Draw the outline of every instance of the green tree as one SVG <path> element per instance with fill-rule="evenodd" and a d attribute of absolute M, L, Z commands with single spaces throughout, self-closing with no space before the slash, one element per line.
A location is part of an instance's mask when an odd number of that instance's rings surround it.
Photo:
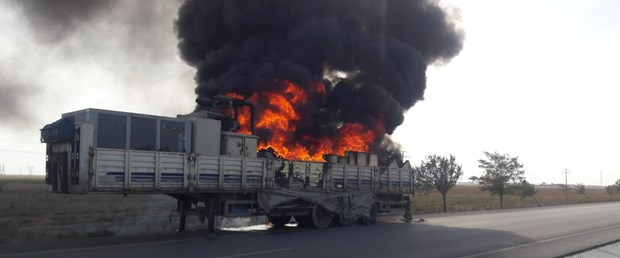
<path fill-rule="evenodd" d="M 609 185 L 605 187 L 606 192 L 610 197 L 613 200 L 616 193 L 617 191 L 618 193 L 618 187 L 615 185 Z"/>
<path fill-rule="evenodd" d="M 590 197 L 586 195 L 586 186 L 584 184 L 580 183 L 576 185 L 576 190 L 577 194 L 583 195 L 588 201 L 591 201 Z"/>
<path fill-rule="evenodd" d="M 485 174 L 479 177 L 473 176 L 469 179 L 476 182 L 481 186 L 481 190 L 490 192 L 491 196 L 499 196 L 500 200 L 500 209 L 503 209 L 503 198 L 505 194 L 510 194 L 514 189 L 513 187 L 509 187 L 509 184 L 514 184 L 524 179 L 523 174 L 524 174 L 523 165 L 518 162 L 518 157 L 511 157 L 507 154 L 500 154 L 497 152 L 492 153 L 484 151 L 487 159 L 478 160 L 480 168 L 484 169 Z"/>
<path fill-rule="evenodd" d="M 576 190 L 577 194 L 585 195 L 586 189 L 585 185 L 580 183 L 576 185 Z"/>
<path fill-rule="evenodd" d="M 415 177 L 414 179 L 415 183 L 414 187 L 415 189 L 415 193 L 419 194 L 423 194 L 425 196 L 433 192 L 434 187 L 431 185 L 426 184 L 420 179 L 422 178 L 421 173 L 422 173 L 419 167 L 419 166 L 413 168 Z"/>
<path fill-rule="evenodd" d="M 537 204 L 539 207 L 541 206 L 538 200 L 537 200 L 534 195 L 538 192 L 537 191 L 534 185 L 529 183 L 528 181 L 523 179 L 521 182 L 512 185 L 512 189 L 509 191 L 519 196 L 524 199 L 525 198 L 530 197 L 535 200 Z"/>
<path fill-rule="evenodd" d="M 450 155 L 449 157 L 445 157 L 436 155 L 428 155 L 421 163 L 418 167 L 415 168 L 418 175 L 418 183 L 425 189 L 436 189 L 441 193 L 443 201 L 443 209 L 444 213 L 447 212 L 446 201 L 446 195 L 455 185 L 462 176 L 463 173 L 461 165 L 456 163 L 455 155 Z"/>

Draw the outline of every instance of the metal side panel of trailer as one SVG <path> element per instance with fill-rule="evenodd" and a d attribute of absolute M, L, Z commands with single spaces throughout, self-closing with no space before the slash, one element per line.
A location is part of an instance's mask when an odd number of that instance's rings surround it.
<path fill-rule="evenodd" d="M 136 192 L 140 193 L 173 192 L 180 193 L 223 192 L 254 192 L 258 189 L 288 189 L 329 192 L 356 191 L 371 191 L 377 193 L 413 193 L 413 173 L 412 169 L 361 166 L 315 162 L 264 159 L 243 157 L 198 155 L 190 153 L 181 153 L 93 148 L 88 170 L 90 175 L 89 192 Z"/>
<path fill-rule="evenodd" d="M 132 191 L 139 192 L 162 191 L 181 191 L 187 188 L 189 183 L 187 179 L 190 171 L 187 162 L 186 153 L 176 153 L 145 151 L 134 151 L 110 149 L 102 149 L 98 148 L 93 150 L 94 157 L 91 166 L 92 172 L 91 191 L 118 192 Z"/>
<path fill-rule="evenodd" d="M 140 193 L 159 192 L 173 192 L 180 193 L 184 192 L 231 191 L 253 191 L 257 188 L 266 186 L 263 178 L 267 178 L 265 166 L 266 160 L 224 156 L 202 156 L 185 153 L 177 153 L 94 148 L 92 155 L 91 173 L 92 177 L 90 190 L 96 192 L 136 192 Z"/>

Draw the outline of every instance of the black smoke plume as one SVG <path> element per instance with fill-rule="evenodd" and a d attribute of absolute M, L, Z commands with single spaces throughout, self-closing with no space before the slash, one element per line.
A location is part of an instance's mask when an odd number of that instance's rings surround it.
<path fill-rule="evenodd" d="M 37 30 L 37 39 L 47 42 L 55 42 L 63 40 L 65 37 L 71 34 L 80 27 L 96 18 L 99 15 L 103 15 L 119 1 L 115 0 L 97 0 L 93 1 L 75 0 L 18 0 L 15 2 L 22 6 L 32 27 Z"/>
<path fill-rule="evenodd" d="M 31 117 L 29 112 L 25 112 L 22 110 L 27 110 L 21 101 L 20 96 L 30 94 L 32 94 L 33 89 L 19 84 L 9 76 L 8 76 L 0 69 L 0 118 L 3 122 L 3 124 L 16 124 L 16 126 L 22 126 L 30 121 Z"/>
<path fill-rule="evenodd" d="M 327 97 L 307 104 L 307 111 L 297 130 L 305 134 L 326 135 L 334 131 L 338 125 L 348 122 L 382 123 L 386 133 L 390 134 L 404 121 L 404 113 L 423 97 L 426 86 L 426 70 L 428 65 L 437 61 L 446 62 L 462 50 L 463 32 L 456 27 L 455 22 L 435 1 L 429 0 L 242 0 L 187 0 L 179 10 L 175 27 L 179 41 L 178 45 L 183 59 L 198 70 L 194 78 L 197 84 L 195 91 L 199 97 L 208 97 L 233 92 L 248 96 L 255 92 L 279 90 L 278 84 L 273 82 L 275 78 L 291 80 L 309 90 L 313 82 L 324 81 L 327 89 Z"/>
<path fill-rule="evenodd" d="M 34 112 L 24 112 L 34 106 L 45 106 L 64 111 L 64 105 L 73 101 L 44 96 L 50 92 L 72 99 L 75 94 L 60 94 L 60 92 L 75 92 L 69 88 L 80 88 L 80 94 L 85 94 L 89 89 L 96 89 L 99 84 L 71 84 L 55 89 L 52 82 L 58 80 L 55 71 L 77 70 L 75 64 L 85 63 L 89 68 L 93 59 L 92 69 L 113 74 L 121 85 L 109 85 L 120 86 L 126 85 L 141 93 L 160 87 L 159 80 L 152 75 L 166 67 L 162 63 L 170 64 L 178 59 L 174 46 L 175 41 L 172 31 L 172 23 L 177 10 L 182 3 L 180 0 L 157 0 L 145 1 L 123 0 L 8 0 L 0 2 L 0 7 L 15 10 L 15 17 L 9 17 L 8 23 L 2 25 L 0 30 L 6 28 L 16 33 L 3 34 L 3 42 L 24 42 L 4 53 L 0 59 L 0 119 L 5 122 L 0 123 L 0 128 L 20 128 L 26 126 L 40 126 L 46 114 Z M 74 73 L 79 77 L 84 69 L 80 69 Z"/>

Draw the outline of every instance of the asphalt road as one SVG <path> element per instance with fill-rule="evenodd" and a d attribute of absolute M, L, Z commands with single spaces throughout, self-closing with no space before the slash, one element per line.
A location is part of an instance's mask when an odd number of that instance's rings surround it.
<path fill-rule="evenodd" d="M 577 205 L 498 211 L 460 213 L 424 216 L 425 222 L 407 224 L 394 217 L 387 217 L 372 226 L 335 227 L 323 230 L 295 228 L 274 229 L 245 232 L 219 232 L 216 238 L 206 238 L 203 232 L 191 232 L 178 235 L 174 233 L 159 235 L 135 237 L 110 237 L 59 241 L 31 244 L 0 245 L 0 257 L 147 257 L 366 257 L 555 257 L 615 241 L 620 240 L 620 202 L 612 203 Z"/>

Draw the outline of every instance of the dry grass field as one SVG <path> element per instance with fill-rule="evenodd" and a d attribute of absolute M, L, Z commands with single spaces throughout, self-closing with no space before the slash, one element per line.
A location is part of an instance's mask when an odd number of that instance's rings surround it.
<path fill-rule="evenodd" d="M 175 208 L 176 202 L 173 198 L 162 195 L 130 195 L 126 196 L 106 194 L 70 195 L 48 193 L 43 176 L 12 176 L 2 175 L 0 179 L 0 243 L 36 240 L 121 235 L 139 234 L 175 230 L 175 224 L 168 221 L 170 212 Z"/>
<path fill-rule="evenodd" d="M 530 197 L 522 198 L 518 196 L 508 195 L 504 195 L 504 209 L 508 209 L 532 207 L 542 206 L 585 203 L 614 201 L 618 199 L 617 197 L 612 199 L 602 187 L 586 186 L 586 190 L 584 195 L 578 194 L 574 188 L 569 187 L 568 198 L 568 203 L 566 199 L 565 191 L 563 186 L 557 186 L 547 185 L 545 186 L 536 186 L 537 194 L 534 196 L 536 200 Z M 500 208 L 499 197 L 495 196 L 490 196 L 489 192 L 482 192 L 477 185 L 469 184 L 458 185 L 449 192 L 447 196 L 447 212 L 456 212 L 480 210 L 491 210 Z M 414 214 L 438 213 L 443 211 L 441 196 L 437 191 L 427 195 L 419 194 L 413 198 L 413 210 Z"/>
<path fill-rule="evenodd" d="M 5 176 L 0 176 L 0 243 L 47 240 L 54 239 L 90 237 L 120 235 L 132 235 L 175 231 L 177 219 L 173 216 L 172 224 L 169 220 L 170 213 L 176 206 L 176 202 L 173 198 L 163 195 L 121 195 L 103 194 L 69 195 L 48 193 L 43 176 Z M 499 209 L 499 199 L 479 190 L 476 185 L 457 185 L 448 195 L 448 212 Z M 437 213 L 442 211 L 441 195 L 437 193 L 414 196 L 413 209 L 414 214 Z M 566 204 L 563 188 L 556 186 L 538 186 L 536 198 L 543 206 Z M 612 201 L 602 188 L 587 188 L 586 195 L 579 195 L 573 188 L 569 193 L 569 203 L 580 203 Z M 536 201 L 531 198 L 524 199 L 514 196 L 505 196 L 505 209 L 528 207 L 537 207 Z M 189 217 L 189 229 L 204 228 L 195 217 Z"/>

